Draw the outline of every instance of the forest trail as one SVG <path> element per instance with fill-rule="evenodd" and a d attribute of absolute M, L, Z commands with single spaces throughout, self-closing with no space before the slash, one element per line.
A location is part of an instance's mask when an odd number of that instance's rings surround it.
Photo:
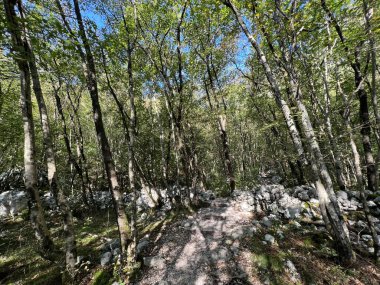
<path fill-rule="evenodd" d="M 163 229 L 151 243 L 155 245 L 144 259 L 145 268 L 142 273 L 143 278 L 136 283 L 140 285 L 170 285 L 175 284 L 179 285 L 260 284 L 259 280 L 249 275 L 252 265 L 247 241 L 252 235 L 255 228 L 252 223 L 254 219 L 252 213 L 240 209 L 239 205 L 236 201 L 224 198 L 213 199 L 211 206 L 207 208 L 202 208 L 194 214 Z"/>

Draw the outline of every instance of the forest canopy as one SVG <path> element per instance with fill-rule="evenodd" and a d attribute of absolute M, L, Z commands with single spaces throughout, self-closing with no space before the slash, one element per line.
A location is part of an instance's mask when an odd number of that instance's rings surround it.
<path fill-rule="evenodd" d="M 141 216 L 140 201 L 145 194 L 152 203 L 152 214 L 168 206 L 173 211 L 201 207 L 205 192 L 220 197 L 237 197 L 241 191 L 251 191 L 269 177 L 286 189 L 303 185 L 313 189 L 321 222 L 333 241 L 339 264 L 352 265 L 357 261 L 357 255 L 342 199 L 344 195 L 352 196 L 360 206 L 357 210 L 372 241 L 374 262 L 380 259 L 379 208 L 380 113 L 377 97 L 379 86 L 380 70 L 377 60 L 380 38 L 380 2 L 373 0 L 276 0 L 272 1 L 230 0 L 87 0 L 2 0 L 0 8 L 0 192 L 5 206 L 13 190 L 27 193 L 29 219 L 39 255 L 55 262 L 62 259 L 59 252 L 64 252 L 64 270 L 71 281 L 78 280 L 77 214 L 94 217 L 104 210 L 98 197 L 109 195 L 119 246 L 118 263 L 121 271 L 111 273 L 129 281 L 139 262 L 137 246 L 141 237 Z M 47 193 L 51 193 L 51 203 L 64 228 L 61 239 L 52 236 L 51 221 L 42 202 Z"/>

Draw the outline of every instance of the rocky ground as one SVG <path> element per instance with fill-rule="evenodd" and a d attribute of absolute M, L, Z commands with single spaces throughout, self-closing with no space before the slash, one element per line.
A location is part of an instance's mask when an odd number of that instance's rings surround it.
<path fill-rule="evenodd" d="M 211 191 L 198 193 L 184 188 L 175 188 L 168 190 L 144 189 L 138 197 L 139 223 L 144 229 L 138 245 L 139 260 L 142 264 L 134 284 L 168 285 L 173 284 L 343 284 L 380 284 L 380 273 L 378 268 L 371 263 L 369 256 L 373 251 L 372 240 L 364 220 L 358 193 L 353 191 L 337 191 L 338 201 L 348 223 L 353 244 L 358 253 L 358 263 L 349 269 L 341 267 L 337 264 L 336 256 L 331 239 L 325 230 L 318 206 L 318 202 L 314 188 L 310 186 L 301 186 L 286 188 L 282 185 L 271 181 L 251 189 L 236 190 L 230 198 L 215 198 Z M 79 253 L 78 266 L 84 270 L 82 284 L 97 284 L 97 272 L 112 272 L 113 265 L 120 252 L 116 228 L 112 223 L 111 197 L 108 192 L 97 192 L 94 197 L 103 212 L 99 215 L 90 214 L 88 218 L 76 220 Z M 30 261 L 24 260 L 20 261 L 20 253 L 29 252 L 27 239 L 23 234 L 30 225 L 18 218 L 18 214 L 26 209 L 27 197 L 24 192 L 12 190 L 0 193 L 0 216 L 7 217 L 0 231 L 2 256 L 0 260 L 8 269 L 0 273 L 10 280 L 21 274 L 8 273 L 23 267 L 25 275 L 25 265 L 17 266 Z M 173 197 L 177 196 L 185 203 L 197 193 L 204 207 L 192 213 L 186 212 L 170 220 Z M 45 194 L 42 199 L 46 209 L 50 215 L 50 227 L 57 237 L 61 235 L 60 222 L 55 220 L 54 202 L 49 194 Z M 376 229 L 380 234 L 379 208 L 380 200 L 378 193 L 369 193 L 369 203 Z M 159 211 L 154 208 L 160 195 L 164 204 Z M 34 261 L 33 266 L 41 265 L 48 266 L 38 261 Z M 132 198 L 125 195 L 126 202 Z M 109 283 L 118 284 L 116 279 Z M 39 260 L 37 256 L 32 260 Z"/>
<path fill-rule="evenodd" d="M 144 266 L 137 284 L 145 285 L 152 284 L 162 285 L 179 284 L 284 284 L 320 284 L 316 281 L 309 283 L 308 278 L 315 280 L 334 280 L 333 276 L 327 277 L 330 265 L 323 259 L 308 259 L 302 256 L 304 250 L 308 247 L 307 255 L 321 251 L 320 255 L 335 259 L 337 254 L 320 236 L 328 237 L 319 213 L 314 189 L 308 185 L 285 190 L 281 184 L 260 185 L 255 191 L 235 191 L 232 198 L 218 198 L 212 201 L 210 207 L 201 209 L 196 214 L 190 215 L 160 232 L 157 236 L 149 240 L 149 245 L 142 253 Z M 349 220 L 351 226 L 353 243 L 368 252 L 372 252 L 371 236 L 367 234 L 357 235 L 356 227 L 365 232 L 366 225 L 360 220 L 356 222 Z M 338 193 L 339 201 L 343 211 L 347 214 L 354 209 L 360 211 L 361 204 L 354 198 Z M 379 284 L 380 276 L 376 274 L 364 282 L 353 278 L 322 284 Z M 310 277 L 306 271 L 310 271 L 310 263 L 321 267 L 314 272 L 320 277 Z M 299 243 L 300 247 L 294 247 L 294 243 Z M 271 263 L 277 264 L 273 270 Z"/>
<path fill-rule="evenodd" d="M 150 249 L 149 255 L 143 258 L 145 268 L 141 274 L 143 278 L 136 283 L 141 285 L 156 284 L 176 284 L 180 285 L 195 284 L 226 284 L 235 280 L 247 279 L 255 285 L 256 280 L 250 276 L 252 262 L 249 258 L 250 254 L 248 249 L 242 246 L 244 239 L 251 236 L 256 229 L 252 224 L 253 218 L 252 213 L 242 210 L 233 200 L 218 198 L 212 201 L 211 207 L 201 209 L 197 212 L 183 220 L 177 222 L 170 226 L 170 230 L 165 231 L 150 241 L 154 246 Z"/>

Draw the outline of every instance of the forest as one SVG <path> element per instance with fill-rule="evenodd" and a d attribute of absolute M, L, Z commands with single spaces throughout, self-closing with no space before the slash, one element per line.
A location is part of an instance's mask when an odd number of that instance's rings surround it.
<path fill-rule="evenodd" d="M 380 109 L 377 96 L 380 85 L 380 1 L 370 0 L 4 0 L 0 2 L 0 284 L 137 284 L 141 285 L 380 284 Z"/>

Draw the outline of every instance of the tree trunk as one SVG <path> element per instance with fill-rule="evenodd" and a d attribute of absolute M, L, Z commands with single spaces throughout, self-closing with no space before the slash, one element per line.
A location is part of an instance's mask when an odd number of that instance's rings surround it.
<path fill-rule="evenodd" d="M 20 97 L 24 134 L 24 178 L 26 190 L 30 196 L 29 205 L 31 223 L 36 237 L 39 244 L 39 250 L 44 258 L 51 258 L 54 249 L 54 245 L 47 227 L 42 208 L 38 189 L 37 188 L 37 174 L 35 156 L 35 141 L 34 126 L 32 110 L 31 87 L 31 80 L 30 71 L 28 65 L 28 56 L 27 43 L 22 37 L 22 30 L 16 15 L 15 9 L 16 1 L 8 0 L 3 1 L 6 15 L 7 26 L 12 38 L 12 48 L 16 54 L 14 58 L 18 66 L 20 73 L 21 97 Z"/>
<path fill-rule="evenodd" d="M 332 153 L 333 153 L 333 158 L 335 169 L 337 184 L 341 190 L 345 190 L 346 187 L 342 171 L 342 164 L 341 153 L 339 152 L 336 140 L 333 134 L 331 121 L 330 116 L 330 94 L 328 80 L 329 71 L 328 70 L 327 56 L 326 53 L 323 62 L 324 69 L 323 72 L 324 94 L 325 94 L 325 109 L 323 112 L 325 123 L 330 144 Z"/>
<path fill-rule="evenodd" d="M 348 59 L 354 72 L 355 80 L 355 87 L 358 94 L 359 102 L 359 116 L 362 124 L 361 128 L 362 142 L 365 155 L 366 168 L 367 170 L 368 188 L 372 191 L 376 191 L 377 183 L 377 171 L 375 161 L 373 157 L 370 137 L 371 133 L 371 127 L 369 117 L 368 101 L 367 97 L 367 93 L 364 87 L 364 79 L 362 74 L 359 60 L 360 50 L 360 43 L 355 49 L 353 58 L 350 53 L 342 30 L 337 20 L 332 12 L 328 8 L 325 0 L 321 0 L 322 7 L 328 16 L 330 21 L 333 25 L 337 33 L 342 44 L 343 44 L 347 59 Z"/>
<path fill-rule="evenodd" d="M 57 174 L 56 168 L 55 153 L 53 146 L 49 120 L 46 105 L 43 97 L 41 85 L 34 52 L 33 53 L 33 48 L 27 36 L 28 32 L 25 26 L 22 27 L 24 33 L 25 41 L 25 46 L 28 58 L 29 67 L 33 84 L 33 88 L 38 104 L 42 128 L 45 153 L 47 161 L 48 175 L 49 186 L 52 194 L 54 195 L 56 202 L 60 208 L 64 225 L 65 240 L 66 244 L 65 251 L 66 256 L 65 260 L 67 269 L 69 270 L 70 274 L 74 274 L 74 270 L 77 254 L 75 236 L 73 226 L 72 214 L 65 195 L 58 187 Z M 23 8 L 21 2 L 18 2 L 21 18 L 25 21 Z"/>
<path fill-rule="evenodd" d="M 136 255 L 137 237 L 137 213 L 136 198 L 137 200 L 136 182 L 135 151 L 134 146 L 137 133 L 137 114 L 135 104 L 135 92 L 134 88 L 133 65 L 133 60 L 132 56 L 133 50 L 133 45 L 130 38 L 130 34 L 127 27 L 124 15 L 123 13 L 123 18 L 125 27 L 127 34 L 127 61 L 128 83 L 128 92 L 130 103 L 130 124 L 129 133 L 128 156 L 128 172 L 130 191 L 134 194 L 131 217 L 131 232 L 133 241 L 129 244 L 128 251 L 128 264 L 132 266 L 135 262 L 137 257 Z"/>
<path fill-rule="evenodd" d="M 226 119 L 226 115 L 220 114 L 217 118 L 217 123 L 220 139 L 222 144 L 223 162 L 224 169 L 227 177 L 227 180 L 231 194 L 235 189 L 235 179 L 230 152 L 228 141 L 228 136 L 226 128 L 227 121 Z M 207 96 L 208 101 L 211 112 L 215 110 L 211 98 L 210 93 L 212 93 L 212 98 L 214 98 L 216 103 L 216 109 L 219 113 L 220 105 L 216 96 L 216 92 L 213 80 L 208 61 L 205 60 L 206 67 L 207 67 L 210 90 L 205 82 L 205 89 Z"/>
<path fill-rule="evenodd" d="M 71 124 L 77 127 L 77 130 L 74 130 L 76 144 L 77 146 L 77 154 L 79 167 L 82 169 L 82 175 L 84 171 L 83 177 L 84 183 L 86 187 L 86 193 L 89 193 L 90 198 L 92 205 L 96 205 L 96 201 L 94 200 L 93 193 L 90 181 L 89 174 L 87 159 L 85 154 L 84 147 L 84 140 L 82 128 L 78 112 L 79 102 L 80 104 L 80 99 L 78 98 L 77 106 L 75 106 L 70 94 L 68 87 L 67 88 L 67 98 L 69 99 L 70 105 L 73 111 L 70 115 Z"/>
<path fill-rule="evenodd" d="M 222 0 L 223 3 L 232 10 L 242 30 L 255 50 L 257 55 L 258 60 L 264 69 L 265 74 L 268 81 L 272 90 L 276 103 L 281 109 L 291 137 L 294 145 L 299 157 L 300 161 L 305 162 L 305 154 L 301 139 L 299 133 L 298 129 L 297 129 L 292 116 L 291 111 L 287 103 L 283 98 L 278 84 L 276 79 L 268 63 L 265 55 L 258 44 L 253 36 L 249 31 L 243 19 L 238 11 L 235 7 L 230 0 Z"/>
<path fill-rule="evenodd" d="M 93 111 L 93 117 L 98 140 L 101 148 L 105 169 L 106 171 L 110 189 L 111 189 L 116 213 L 117 217 L 117 221 L 120 238 L 121 250 L 121 262 L 124 262 L 127 252 L 127 248 L 131 240 L 131 233 L 126 213 L 121 189 L 120 189 L 114 162 L 106 133 L 104 128 L 101 109 L 99 104 L 98 91 L 95 62 L 92 54 L 89 42 L 86 35 L 78 0 L 74 0 L 74 8 L 79 29 L 79 34 L 83 44 L 85 52 L 84 53 L 85 57 L 82 59 L 85 64 L 85 73 L 87 86 L 91 99 Z"/>
<path fill-rule="evenodd" d="M 307 111 L 301 100 L 301 96 L 299 88 L 294 76 L 290 72 L 289 68 L 285 68 L 289 75 L 290 83 L 292 87 L 292 92 L 296 98 L 297 107 L 301 114 L 301 121 L 311 153 L 311 164 L 315 177 L 316 185 L 321 208 L 321 212 L 324 217 L 325 222 L 329 222 L 331 226 L 333 236 L 337 245 L 337 249 L 343 262 L 350 264 L 355 261 L 355 255 L 352 249 L 347 230 L 341 215 L 333 190 L 332 183 L 317 142 L 314 133 Z M 240 14 L 230 0 L 221 1 L 232 10 L 240 26 L 254 48 L 255 49 L 260 63 L 263 67 L 268 81 L 275 96 L 277 104 L 281 107 L 295 146 L 300 156 L 303 157 L 304 151 L 298 130 L 295 126 L 293 117 L 287 104 L 282 98 L 279 86 L 266 59 L 265 55 L 256 41 L 246 26 Z M 318 180 L 320 175 L 326 187 Z"/>
<path fill-rule="evenodd" d="M 59 96 L 59 90 L 61 86 L 57 87 L 55 87 L 53 81 L 52 83 L 54 91 L 54 95 L 58 112 L 61 118 L 63 133 L 65 144 L 69 159 L 70 164 L 73 165 L 80 178 L 82 191 L 82 199 L 84 203 L 88 206 L 88 202 L 86 190 L 86 186 L 83 174 L 83 170 L 82 169 L 76 160 L 72 152 L 70 142 L 69 136 L 67 132 L 66 119 L 63 110 L 60 97 Z"/>
<path fill-rule="evenodd" d="M 368 226 L 372 236 L 374 247 L 374 258 L 377 264 L 380 262 L 380 240 L 373 222 L 367 202 L 364 183 L 361 166 L 360 157 L 354 138 L 351 125 L 348 99 L 346 95 L 341 88 L 339 79 L 338 77 L 337 82 L 338 92 L 342 95 L 345 106 L 345 111 L 343 115 L 347 132 L 349 136 L 350 144 L 353 156 L 354 166 L 355 175 L 357 180 L 357 187 L 360 192 L 360 197 L 362 201 L 363 208 Z"/>
<path fill-rule="evenodd" d="M 308 143 L 310 144 L 312 168 L 315 176 L 320 176 L 324 183 L 317 188 L 322 216 L 325 212 L 326 215 L 324 219 L 328 219 L 331 226 L 331 232 L 335 239 L 337 247 L 337 251 L 343 263 L 350 264 L 354 263 L 356 258 L 351 246 L 351 244 L 347 227 L 344 221 L 337 202 L 335 194 L 333 190 L 333 185 L 322 155 L 311 124 L 307 111 L 300 98 L 297 98 L 297 106 L 301 114 L 301 120 Z"/>

